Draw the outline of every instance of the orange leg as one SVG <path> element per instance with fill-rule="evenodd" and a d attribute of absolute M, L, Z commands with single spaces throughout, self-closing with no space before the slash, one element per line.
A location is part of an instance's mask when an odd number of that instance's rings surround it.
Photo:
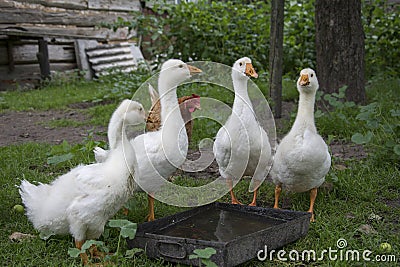
<path fill-rule="evenodd" d="M 147 218 L 148 221 L 153 221 L 155 220 L 154 207 L 154 198 L 152 193 L 151 193 L 149 194 L 148 195 L 148 208 L 149 212 Z"/>
<path fill-rule="evenodd" d="M 96 258 L 101 259 L 103 259 L 106 255 L 107 254 L 98 250 L 96 245 L 92 245 L 89 249 L 90 255 L 92 259 Z"/>
<path fill-rule="evenodd" d="M 88 257 L 86 253 L 81 253 L 80 255 L 83 265 L 88 265 L 89 259 L 88 261 Z M 81 241 L 79 241 L 75 240 L 75 244 L 76 248 L 81 249 L 83 244 L 85 243 L 85 240 Z"/>
<path fill-rule="evenodd" d="M 310 207 L 308 211 L 308 213 L 309 211 L 312 215 L 310 219 L 310 222 L 315 222 L 314 214 L 313 209 L 314 211 L 314 206 L 315 200 L 317 196 L 317 188 L 313 188 L 312 190 L 311 188 L 310 195 Z"/>
<path fill-rule="evenodd" d="M 280 185 L 276 185 L 275 190 L 275 199 L 274 208 L 278 209 L 279 207 L 279 199 L 282 189 L 281 185 L 279 184 Z"/>
<path fill-rule="evenodd" d="M 249 206 L 256 206 L 256 202 L 257 194 L 258 189 L 256 189 L 253 194 L 253 199 L 251 203 L 250 202 Z"/>
<path fill-rule="evenodd" d="M 129 212 L 129 209 L 125 207 L 122 207 L 122 213 L 127 216 Z"/>
<path fill-rule="evenodd" d="M 231 178 L 228 178 L 227 181 L 228 187 L 230 188 L 231 202 L 233 204 L 237 204 L 241 205 L 242 203 L 239 202 L 236 197 L 233 191 L 233 182 Z"/>
<path fill-rule="evenodd" d="M 258 189 L 260 185 L 260 181 L 255 180 L 254 183 L 255 183 L 255 187 L 256 189 L 254 191 L 253 195 L 253 199 L 251 203 L 250 202 L 249 206 L 256 206 L 256 202 Z"/>

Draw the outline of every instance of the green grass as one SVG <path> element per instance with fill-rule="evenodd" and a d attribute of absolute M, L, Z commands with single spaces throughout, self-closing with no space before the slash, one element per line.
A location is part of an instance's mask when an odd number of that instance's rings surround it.
<path fill-rule="evenodd" d="M 289 77 L 284 77 L 282 81 L 282 100 L 285 101 L 297 101 L 299 94 L 296 87 L 296 80 Z"/>
<path fill-rule="evenodd" d="M 285 251 L 295 250 L 300 251 L 313 249 L 318 253 L 325 249 L 336 249 L 336 241 L 341 238 L 346 239 L 348 249 L 363 251 L 368 249 L 372 251 L 372 255 L 384 254 L 379 248 L 380 243 L 387 242 L 392 245 L 392 252 L 400 261 L 400 174 L 398 158 L 388 150 L 382 150 L 383 142 L 390 139 L 397 143 L 399 138 L 396 126 L 396 118 L 391 115 L 390 110 L 399 108 L 399 97 L 400 87 L 398 78 L 390 80 L 375 80 L 368 85 L 369 102 L 378 102 L 381 112 L 377 115 L 380 119 L 380 124 L 394 127 L 396 131 L 386 132 L 384 126 L 373 130 L 374 138 L 363 147 L 371 154 L 367 159 L 344 160 L 334 156 L 331 169 L 326 179 L 330 186 L 319 189 L 315 209 L 317 222 L 310 225 L 309 233 L 303 238 L 284 247 Z M 66 251 L 74 246 L 72 236 L 55 236 L 46 241 L 37 238 L 17 243 L 8 241 L 9 234 L 17 231 L 25 233 L 38 234 L 24 214 L 14 212 L 12 207 L 21 202 L 17 187 L 22 179 L 47 183 L 80 163 L 88 163 L 94 160 L 90 150 L 96 144 L 89 138 L 74 146 L 64 145 L 54 146 L 46 144 L 32 143 L 2 147 L 0 151 L 0 202 L 2 207 L 0 211 L 0 253 L 2 266 L 79 266 L 80 260 L 69 257 Z M 102 87 L 101 83 L 91 82 L 75 83 L 77 84 L 47 87 L 36 91 L 2 93 L 3 101 L 1 107 L 14 110 L 45 109 L 64 109 L 69 104 L 104 98 L 110 91 Z M 356 131 L 364 132 L 368 130 L 366 122 L 356 119 L 359 107 L 339 108 L 316 119 L 319 130 L 326 140 L 329 135 L 335 140 L 350 142 L 351 135 Z M 398 262 L 392 263 L 330 261 L 326 259 L 314 262 L 281 262 L 275 257 L 273 261 L 260 262 L 255 260 L 242 265 L 247 266 L 397 266 Z M 139 223 L 144 222 L 147 210 L 147 199 L 145 193 L 136 193 L 127 205 L 130 209 L 128 216 L 118 213 L 114 218 L 127 219 Z M 97 105 L 86 110 L 91 118 L 90 125 L 106 125 L 109 117 L 121 96 L 108 96 L 115 99 L 115 103 L 104 105 Z M 285 208 L 304 211 L 308 209 L 309 201 L 308 193 L 295 194 L 283 191 L 280 201 L 281 206 Z M 130 260 L 119 258 L 116 266 L 174 266 L 161 260 L 148 259 L 145 255 L 139 255 Z M 267 181 L 260 188 L 258 204 L 265 207 L 273 207 L 274 185 Z M 207 120 L 199 119 L 195 123 L 194 137 L 195 143 L 207 136 L 214 126 L 207 125 Z M 242 179 L 235 188 L 236 196 L 244 203 L 250 203 L 252 196 L 248 191 L 249 179 Z M 156 201 L 155 212 L 158 218 L 179 212 L 185 209 L 167 205 Z M 112 252 L 116 250 L 119 232 L 111 228 L 109 236 L 100 238 Z M 71 152 L 75 155 L 71 160 L 56 164 L 47 164 L 48 156 L 58 155 Z M 178 177 L 174 182 L 188 186 L 197 186 L 210 180 L 197 181 L 187 177 Z M 209 90 L 209 94 L 231 104 L 231 96 L 217 90 Z M 377 232 L 368 234 L 359 231 L 360 225 L 371 225 Z M 60 121 L 58 127 L 75 123 L 70 121 Z M 370 219 L 373 214 L 378 215 L 383 219 L 378 220 Z M 229 196 L 225 195 L 220 201 L 229 202 Z M 200 88 L 198 94 L 204 95 Z M 127 249 L 124 242 L 122 249 Z"/>
<path fill-rule="evenodd" d="M 5 110 L 9 109 L 21 111 L 26 110 L 38 110 L 61 109 L 65 108 L 69 104 L 93 100 L 103 96 L 104 87 L 100 84 L 94 86 L 93 82 L 77 81 L 79 82 L 65 83 L 61 86 L 56 86 L 52 85 L 41 89 L 21 92 L 22 91 L 1 92 L 1 96 L 3 100 L 1 108 Z"/>
<path fill-rule="evenodd" d="M 53 128 L 60 127 L 76 127 L 80 126 L 85 125 L 85 123 L 70 119 L 61 118 L 56 120 L 51 120 L 50 122 L 46 122 L 45 125 Z"/>
<path fill-rule="evenodd" d="M 89 115 L 90 119 L 90 124 L 93 125 L 100 125 L 107 126 L 108 124 L 109 119 L 111 115 L 118 105 L 118 103 L 116 102 L 112 104 L 102 105 L 97 105 L 86 110 L 85 109 L 85 113 Z"/>

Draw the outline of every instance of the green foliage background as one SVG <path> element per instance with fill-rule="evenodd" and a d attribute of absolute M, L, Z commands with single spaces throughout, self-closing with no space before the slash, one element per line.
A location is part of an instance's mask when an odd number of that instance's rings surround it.
<path fill-rule="evenodd" d="M 154 57 L 156 61 L 161 62 L 167 58 L 180 58 L 185 61 L 196 60 L 210 60 L 230 65 L 240 57 L 245 56 L 252 58 L 257 69 L 267 69 L 268 65 L 270 22 L 270 13 L 271 7 L 269 1 L 209 1 L 201 0 L 196 3 L 182 3 L 178 5 L 158 4 L 154 4 L 153 9 L 157 13 L 153 15 L 145 15 L 140 12 L 134 14 L 131 21 L 118 20 L 112 27 L 116 28 L 126 26 L 136 30 L 138 34 L 145 37 L 142 44 L 145 53 Z M 398 6 L 390 6 L 384 0 L 372 1 L 362 0 L 362 11 L 366 45 L 366 56 L 367 74 L 372 74 L 379 70 L 393 76 L 397 74 L 400 67 L 400 63 L 398 59 L 400 55 L 399 45 L 400 19 Z M 315 0 L 285 0 L 284 48 L 284 73 L 296 75 L 299 70 L 307 66 L 315 69 L 315 36 L 314 13 Z"/>

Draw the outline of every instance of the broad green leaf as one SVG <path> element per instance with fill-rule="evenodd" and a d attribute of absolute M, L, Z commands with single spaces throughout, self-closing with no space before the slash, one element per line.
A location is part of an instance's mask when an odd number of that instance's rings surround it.
<path fill-rule="evenodd" d="M 160 34 L 156 32 L 157 33 L 154 33 L 151 37 L 151 38 L 154 42 L 158 37 L 159 39 Z"/>
<path fill-rule="evenodd" d="M 325 101 L 329 101 L 327 102 L 334 101 L 332 100 L 333 98 L 331 94 L 325 94 L 323 97 Z"/>
<path fill-rule="evenodd" d="M 110 229 L 105 229 L 102 234 L 102 235 L 106 240 L 110 235 Z"/>
<path fill-rule="evenodd" d="M 125 238 L 130 237 L 128 238 L 132 239 L 135 237 L 137 228 L 137 224 L 135 223 L 130 222 L 129 220 L 122 219 L 120 220 L 110 220 L 108 224 L 110 227 L 117 228 L 121 228 L 120 235 Z"/>
<path fill-rule="evenodd" d="M 347 101 L 346 103 L 345 101 L 345 106 L 349 108 L 354 107 L 356 104 L 355 103 L 351 101 Z"/>
<path fill-rule="evenodd" d="M 192 254 L 190 256 L 189 254 L 189 259 L 198 259 L 199 257 L 199 256 Z"/>
<path fill-rule="evenodd" d="M 352 142 L 356 143 L 357 144 L 364 144 L 368 143 L 372 140 L 373 134 L 373 133 L 369 131 L 366 135 L 359 133 L 354 134 L 351 138 Z"/>
<path fill-rule="evenodd" d="M 344 87 L 343 85 L 340 89 L 339 87 L 339 95 L 338 97 L 342 99 L 343 98 L 345 97 L 345 93 L 348 87 L 346 84 Z"/>
<path fill-rule="evenodd" d="M 209 259 L 202 259 L 202 263 L 207 267 L 218 267 L 218 265 L 213 262 Z"/>
<path fill-rule="evenodd" d="M 396 142 L 393 140 L 390 139 L 385 142 L 385 146 L 389 148 L 394 148 L 396 146 Z"/>
<path fill-rule="evenodd" d="M 52 147 L 50 152 L 49 155 L 64 154 L 68 152 L 70 152 L 70 146 L 69 144 L 65 139 L 61 144 L 57 145 L 55 145 Z"/>
<path fill-rule="evenodd" d="M 125 238 L 128 238 L 133 239 L 135 237 L 137 229 L 137 226 L 135 225 L 128 225 L 130 226 L 125 226 L 121 228 L 120 235 Z"/>
<path fill-rule="evenodd" d="M 319 118 L 324 116 L 325 115 L 324 112 L 320 111 L 322 110 L 317 110 L 314 115 L 316 117 L 314 118 Z"/>
<path fill-rule="evenodd" d="M 347 118 L 345 117 L 347 116 L 342 113 L 337 113 L 337 116 L 344 121 L 346 121 Z"/>
<path fill-rule="evenodd" d="M 330 145 L 335 138 L 335 135 L 328 135 L 328 139 L 327 141 L 328 145 L 329 143 Z"/>
<path fill-rule="evenodd" d="M 81 252 L 82 254 L 82 251 L 76 248 L 69 248 L 68 250 L 68 254 L 70 257 L 77 258 L 80 254 Z"/>
<path fill-rule="evenodd" d="M 104 246 L 104 243 L 102 241 L 92 240 L 87 240 L 82 246 L 82 251 L 86 251 L 88 249 L 92 246 L 94 245 L 100 247 Z"/>
<path fill-rule="evenodd" d="M 359 113 L 356 117 L 356 119 L 364 121 L 368 121 L 370 119 L 371 115 L 371 113 L 369 112 L 363 112 Z"/>
<path fill-rule="evenodd" d="M 216 254 L 216 250 L 213 248 L 208 247 L 204 249 L 195 249 L 193 252 L 199 256 L 201 258 L 205 259 L 209 259 L 212 255 Z"/>
<path fill-rule="evenodd" d="M 58 164 L 72 159 L 75 156 L 71 153 L 66 153 L 68 154 L 58 155 L 52 156 L 47 158 L 47 164 Z"/>
<path fill-rule="evenodd" d="M 123 219 L 119 219 L 117 220 L 109 220 L 108 224 L 110 227 L 117 228 L 121 228 L 128 225 L 133 224 L 135 224 L 129 221 L 130 220 Z"/>
<path fill-rule="evenodd" d="M 395 146 L 394 147 L 393 149 L 395 153 L 396 154 L 400 156 L 400 145 L 399 144 Z"/>
<path fill-rule="evenodd" d="M 363 106 L 360 107 L 361 112 L 369 112 L 374 113 L 376 108 L 377 108 L 378 104 L 377 102 L 373 102 L 373 103 Z"/>
<path fill-rule="evenodd" d="M 50 233 L 45 233 L 41 232 L 40 231 L 39 236 L 42 240 L 46 240 L 54 234 Z"/>
<path fill-rule="evenodd" d="M 139 248 L 133 248 L 131 249 L 126 251 L 125 256 L 127 258 L 132 258 L 138 253 L 144 252 L 143 251 L 143 249 Z"/>
<path fill-rule="evenodd" d="M 391 114 L 392 117 L 396 117 L 400 116 L 400 109 L 395 109 L 397 110 L 394 109 L 392 109 L 390 110 Z"/>
<path fill-rule="evenodd" d="M 373 119 L 371 120 L 369 120 L 366 124 L 367 128 L 372 129 L 378 129 L 379 127 L 379 122 L 377 120 Z"/>

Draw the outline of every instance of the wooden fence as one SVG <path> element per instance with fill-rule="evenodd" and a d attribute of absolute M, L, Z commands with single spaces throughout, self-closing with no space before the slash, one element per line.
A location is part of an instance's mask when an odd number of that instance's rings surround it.
<path fill-rule="evenodd" d="M 39 49 L 40 43 L 45 44 L 48 54 L 49 71 L 62 71 L 75 69 L 78 67 L 77 62 L 76 40 L 97 40 L 100 44 L 108 43 L 125 42 L 135 36 L 135 33 L 129 33 L 127 29 L 120 29 L 115 32 L 109 29 L 99 27 L 101 22 L 113 22 L 119 17 L 127 19 L 132 18 L 132 11 L 140 11 L 140 1 L 136 0 L 0 0 L 0 91 L 20 86 L 25 86 L 33 84 L 40 79 L 43 66 L 40 59 L 44 52 Z"/>

